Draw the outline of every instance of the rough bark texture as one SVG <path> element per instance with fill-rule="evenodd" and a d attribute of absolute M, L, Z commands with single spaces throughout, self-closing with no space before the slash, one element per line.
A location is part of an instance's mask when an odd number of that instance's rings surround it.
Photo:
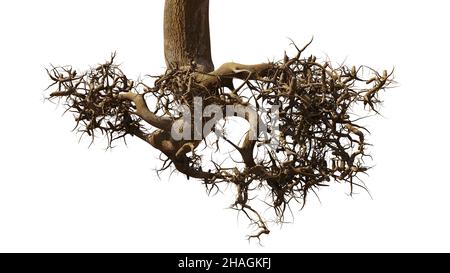
<path fill-rule="evenodd" d="M 197 69 L 207 73 L 214 70 L 213 63 L 211 57 L 209 25 L 209 0 L 166 0 L 164 11 L 164 48 L 166 64 L 168 68 L 173 68 L 189 66 L 194 62 L 198 65 Z"/>

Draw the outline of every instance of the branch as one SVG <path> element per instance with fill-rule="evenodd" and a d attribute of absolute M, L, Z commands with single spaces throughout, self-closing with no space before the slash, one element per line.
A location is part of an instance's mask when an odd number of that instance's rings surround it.
<path fill-rule="evenodd" d="M 130 92 L 125 92 L 118 95 L 120 99 L 132 101 L 135 104 L 136 110 L 132 113 L 137 115 L 145 121 L 151 125 L 159 129 L 163 130 L 170 131 L 173 123 L 172 119 L 165 117 L 159 117 L 149 110 L 144 98 L 144 94 L 138 94 Z"/>
<path fill-rule="evenodd" d="M 231 87 L 231 80 L 235 78 L 243 80 L 255 80 L 259 78 L 267 75 L 274 65 L 270 63 L 264 63 L 252 65 L 247 65 L 231 62 L 222 64 L 219 68 L 212 72 L 207 74 L 205 73 L 196 73 L 196 80 L 208 89 L 222 87 Z"/>
<path fill-rule="evenodd" d="M 265 203 L 274 209 L 278 222 L 283 222 L 284 213 L 290 201 L 295 200 L 304 206 L 308 193 L 322 186 L 327 186 L 331 180 L 349 182 L 351 194 L 355 186 L 362 186 L 353 182 L 370 168 L 365 165 L 364 158 L 370 156 L 366 151 L 366 128 L 356 123 L 362 118 L 352 119 L 354 104 L 370 105 L 368 111 L 377 113 L 375 108 L 380 102 L 379 93 L 393 83 L 392 73 L 379 73 L 369 68 L 370 73 L 366 78 L 361 67 L 348 67 L 344 65 L 334 68 L 328 62 L 320 63 L 314 55 L 306 58 L 301 56 L 306 47 L 296 47 L 298 53 L 292 58 L 286 55 L 280 62 L 249 65 L 229 62 L 209 73 L 200 72 L 195 65 L 181 68 L 174 67 L 157 77 L 152 88 L 129 80 L 112 60 L 80 76 L 69 67 L 52 68 L 48 73 L 53 83 L 50 87 L 56 87 L 49 97 L 64 99 L 68 111 L 74 112 L 78 128 L 94 138 L 94 133 L 98 131 L 108 136 L 110 145 L 111 141 L 129 134 L 144 140 L 167 156 L 166 162 L 173 163 L 176 169 L 189 177 L 201 179 L 207 186 L 220 182 L 231 183 L 237 187 L 236 208 L 245 213 L 250 220 L 258 226 L 258 232 L 253 238 L 269 232 L 264 219 L 251 205 L 252 199 L 248 194 L 254 189 L 261 189 L 267 193 Z M 212 171 L 202 171 L 202 158 L 195 153 L 197 148 L 206 135 L 202 135 L 201 140 L 175 140 L 171 133 L 173 124 L 180 119 L 196 130 L 194 120 L 183 120 L 185 114 L 178 112 L 180 105 L 193 111 L 196 96 L 202 98 L 202 109 L 214 103 L 224 111 L 227 106 L 245 107 L 245 118 L 251 129 L 245 133 L 242 143 L 234 144 L 223 136 L 240 154 L 245 168 L 225 168 L 218 162 L 211 161 L 216 168 Z M 261 128 L 257 125 L 274 121 L 271 117 L 261 116 L 262 111 L 271 110 L 273 105 L 278 105 L 278 130 L 266 138 L 261 137 Z M 156 100 L 155 111 L 150 111 L 143 95 L 152 95 Z M 244 82 L 235 90 L 232 79 L 240 79 Z M 156 127 L 156 131 L 150 132 L 144 127 L 144 122 Z M 262 158 L 253 156 L 256 146 L 258 154 L 262 151 Z M 219 149 L 218 137 L 215 143 Z"/>

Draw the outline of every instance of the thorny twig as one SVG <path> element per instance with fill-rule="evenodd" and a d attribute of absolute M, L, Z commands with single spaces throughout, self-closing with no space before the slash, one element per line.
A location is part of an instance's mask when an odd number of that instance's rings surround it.
<path fill-rule="evenodd" d="M 364 164 L 364 158 L 369 156 L 366 150 L 366 129 L 356 122 L 361 119 L 352 119 L 353 114 L 352 107 L 361 103 L 368 111 L 377 112 L 376 106 L 380 103 L 379 92 L 387 88 L 393 83 L 392 74 L 385 71 L 379 73 L 368 67 L 348 67 L 344 65 L 335 68 L 328 62 L 319 62 L 315 56 L 303 57 L 302 53 L 310 43 L 303 48 L 295 47 L 298 51 L 295 57 L 289 57 L 285 54 L 284 59 L 279 62 L 247 66 L 233 63 L 224 64 L 214 72 L 207 74 L 197 71 L 194 65 L 187 69 L 172 69 L 157 77 L 153 87 L 129 80 L 114 62 L 114 53 L 109 61 L 80 76 L 69 67 L 53 67 L 48 73 L 53 83 L 50 87 L 57 89 L 50 93 L 50 98 L 63 98 L 67 109 L 75 114 L 76 128 L 92 137 L 98 133 L 108 135 L 108 146 L 114 141 L 127 135 L 136 135 L 164 153 L 167 157 L 161 170 L 165 170 L 171 165 L 184 174 L 201 179 L 210 191 L 220 183 L 230 183 L 236 186 L 237 197 L 233 207 L 243 212 L 257 226 L 257 232 L 248 238 L 257 238 L 269 232 L 266 222 L 258 211 L 251 206 L 249 196 L 253 189 L 265 190 L 269 199 L 264 202 L 273 208 L 279 222 L 283 222 L 285 210 L 293 199 L 304 206 L 308 193 L 322 186 L 328 186 L 331 180 L 348 182 L 352 194 L 354 186 L 366 187 L 353 181 L 370 168 Z M 193 109 L 193 100 L 195 96 L 203 98 L 203 107 L 214 104 L 224 107 L 228 105 L 250 105 L 268 109 L 273 105 L 279 105 L 279 128 L 275 138 L 264 138 L 258 130 L 258 140 L 250 140 L 248 131 L 241 144 L 232 144 L 241 155 L 243 168 L 225 168 L 216 162 L 212 162 L 216 169 L 207 171 L 202 170 L 203 159 L 194 152 L 201 141 L 174 141 L 167 131 L 168 126 L 182 117 L 178 110 L 181 104 Z M 150 112 L 145 103 L 144 96 L 152 96 L 155 100 L 154 110 Z M 232 84 L 232 78 L 242 79 L 243 83 L 235 90 Z M 272 122 L 271 117 L 259 117 L 268 123 Z M 149 130 L 147 124 L 153 125 L 157 130 Z M 371 74 L 364 79 L 363 70 Z M 254 157 L 255 148 L 260 156 Z M 276 143 L 275 147 L 266 144 L 269 143 Z M 244 96 L 244 92 L 252 94 Z"/>

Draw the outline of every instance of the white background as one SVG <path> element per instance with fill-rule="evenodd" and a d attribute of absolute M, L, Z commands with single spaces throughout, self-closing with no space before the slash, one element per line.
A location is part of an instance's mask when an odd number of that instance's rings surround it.
<path fill-rule="evenodd" d="M 87 251 L 91 252 L 262 251 L 314 252 L 383 251 L 450 251 L 450 199 L 448 128 L 449 77 L 450 46 L 448 28 L 450 24 L 448 1 L 267 1 L 255 0 L 227 1 L 211 0 L 210 11 L 212 49 L 215 66 L 227 61 L 254 63 L 281 58 L 285 49 L 290 49 L 288 37 L 303 45 L 314 35 L 315 39 L 308 52 L 340 62 L 369 65 L 378 69 L 395 67 L 398 87 L 382 94 L 385 102 L 382 111 L 385 116 L 367 120 L 375 166 L 365 180 L 373 197 L 365 193 L 349 197 L 347 186 L 336 184 L 320 191 L 321 203 L 312 197 L 304 210 L 296 213 L 294 223 L 272 228 L 271 234 L 263 238 L 263 247 L 244 238 L 249 232 L 247 220 L 228 208 L 234 197 L 231 190 L 208 198 L 200 182 L 174 174 L 169 180 L 168 173 L 159 180 L 154 170 L 160 164 L 156 150 L 137 139 L 128 138 L 128 147 L 122 144 L 111 151 L 105 152 L 106 143 L 100 139 L 90 149 L 86 140 L 78 142 L 78 136 L 71 131 L 74 122 L 70 115 L 61 117 L 63 109 L 42 100 L 49 81 L 44 69 L 51 63 L 55 65 L 71 64 L 81 70 L 106 60 L 115 49 L 125 72 L 133 79 L 146 74 L 158 74 L 164 71 L 162 36 L 163 1 L 0 1 L 0 251 L 38 252 Z"/>

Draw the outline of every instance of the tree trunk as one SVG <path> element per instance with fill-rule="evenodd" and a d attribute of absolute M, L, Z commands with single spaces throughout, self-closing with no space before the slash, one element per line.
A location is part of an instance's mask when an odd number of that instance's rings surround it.
<path fill-rule="evenodd" d="M 164 11 L 164 51 L 166 64 L 168 68 L 183 67 L 191 65 L 194 61 L 197 65 L 197 69 L 204 72 L 210 72 L 214 70 L 214 66 L 211 57 L 209 26 L 209 0 L 166 0 Z"/>

